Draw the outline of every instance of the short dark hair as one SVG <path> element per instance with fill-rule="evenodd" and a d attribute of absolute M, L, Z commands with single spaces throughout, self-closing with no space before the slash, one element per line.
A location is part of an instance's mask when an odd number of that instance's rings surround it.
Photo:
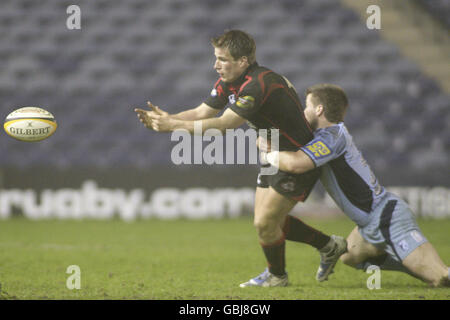
<path fill-rule="evenodd" d="M 306 97 L 310 94 L 313 96 L 311 98 L 314 105 L 322 104 L 324 108 L 324 112 L 325 118 L 329 121 L 333 123 L 337 123 L 343 121 L 346 110 L 348 106 L 348 100 L 346 95 L 343 89 L 337 85 L 329 84 L 318 84 L 309 87 L 306 91 Z"/>
<path fill-rule="evenodd" d="M 244 56 L 246 56 L 250 65 L 256 60 L 255 55 L 256 49 L 256 45 L 254 39 L 250 35 L 243 31 L 239 30 L 226 30 L 224 34 L 217 37 L 211 38 L 211 43 L 214 47 L 219 48 L 227 48 L 229 51 L 231 56 L 236 60 Z"/>

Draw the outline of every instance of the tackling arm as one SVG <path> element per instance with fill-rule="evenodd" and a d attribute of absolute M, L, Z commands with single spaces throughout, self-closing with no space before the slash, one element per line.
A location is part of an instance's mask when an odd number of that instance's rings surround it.
<path fill-rule="evenodd" d="M 270 140 L 268 141 L 260 136 L 256 141 L 257 145 L 261 152 L 261 161 L 267 162 L 283 171 L 292 173 L 299 174 L 306 172 L 315 168 L 316 166 L 312 159 L 304 152 L 301 149 L 295 152 L 287 151 L 282 151 L 280 152 L 276 150 L 270 152 L 271 148 Z"/>
<path fill-rule="evenodd" d="M 283 171 L 292 173 L 299 174 L 306 172 L 315 168 L 315 164 L 309 156 L 301 150 L 295 152 L 283 151 L 281 152 L 275 151 L 265 154 L 266 161 Z"/>

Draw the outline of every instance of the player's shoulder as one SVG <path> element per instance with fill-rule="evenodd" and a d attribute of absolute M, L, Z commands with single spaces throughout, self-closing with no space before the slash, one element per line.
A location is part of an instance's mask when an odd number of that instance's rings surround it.
<path fill-rule="evenodd" d="M 340 149 L 345 147 L 346 141 L 346 135 L 347 131 L 345 126 L 342 122 L 325 128 L 321 128 L 315 131 L 314 134 L 315 139 L 321 140 L 327 145 L 334 149 Z"/>
<path fill-rule="evenodd" d="M 262 80 L 266 76 L 280 76 L 275 72 L 271 69 L 267 67 L 259 65 L 256 61 L 253 65 L 251 65 L 247 74 L 249 76 L 253 78 L 251 79 L 258 80 Z"/>
<path fill-rule="evenodd" d="M 344 134 L 345 128 L 344 124 L 342 122 L 340 123 L 334 124 L 325 128 L 322 128 L 316 131 L 319 133 L 330 137 L 336 139 Z"/>
<path fill-rule="evenodd" d="M 245 78 L 245 82 L 243 83 L 242 88 L 244 87 L 248 90 L 256 90 L 259 92 L 264 92 L 272 84 L 277 83 L 282 85 L 286 85 L 285 77 L 264 66 L 261 66 L 256 63 L 252 65 L 247 73 Z"/>

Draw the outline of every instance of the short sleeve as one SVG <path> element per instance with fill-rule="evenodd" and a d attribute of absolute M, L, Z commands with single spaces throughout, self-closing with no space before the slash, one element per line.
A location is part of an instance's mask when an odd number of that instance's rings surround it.
<path fill-rule="evenodd" d="M 206 104 L 211 107 L 215 109 L 222 109 L 227 105 L 228 101 L 228 99 L 225 92 L 223 83 L 222 82 L 220 78 L 216 83 L 211 91 L 209 96 L 208 97 L 204 102 Z"/>
<path fill-rule="evenodd" d="M 345 149 L 346 140 L 344 135 L 340 135 L 331 131 L 339 128 L 332 128 L 330 129 L 327 128 L 318 130 L 314 134 L 314 139 L 300 149 L 303 151 L 311 158 L 317 167 L 321 166 L 334 159 L 338 157 L 342 154 Z"/>
<path fill-rule="evenodd" d="M 230 108 L 239 115 L 247 120 L 251 120 L 254 115 L 260 110 L 262 102 L 262 94 L 260 86 L 257 82 L 252 81 L 246 85 L 241 90 L 238 95 L 235 99 L 234 103 L 230 105 Z"/>

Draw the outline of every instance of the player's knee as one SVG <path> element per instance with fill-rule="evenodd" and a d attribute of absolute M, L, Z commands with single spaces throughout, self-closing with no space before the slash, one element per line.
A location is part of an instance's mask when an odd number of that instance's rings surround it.
<path fill-rule="evenodd" d="M 262 219 L 258 218 L 255 217 L 253 222 L 253 226 L 259 231 L 259 230 L 262 226 Z"/>
<path fill-rule="evenodd" d="M 431 280 L 430 284 L 431 286 L 436 288 L 442 286 L 443 286 L 443 280 L 439 279 L 434 279 L 432 280 Z"/>
<path fill-rule="evenodd" d="M 255 219 L 254 221 L 254 225 L 257 230 L 260 239 L 264 240 L 273 239 L 276 234 L 276 229 L 277 225 L 272 222 L 271 220 L 263 218 L 259 218 L 261 219 Z"/>
<path fill-rule="evenodd" d="M 257 229 L 258 233 L 263 233 L 268 232 L 269 229 L 270 231 L 270 224 L 268 220 L 263 218 L 259 218 L 254 220 L 254 227 Z"/>
<path fill-rule="evenodd" d="M 440 276 L 437 276 L 432 279 L 430 283 L 433 287 L 450 287 L 450 280 L 447 273 Z"/>

